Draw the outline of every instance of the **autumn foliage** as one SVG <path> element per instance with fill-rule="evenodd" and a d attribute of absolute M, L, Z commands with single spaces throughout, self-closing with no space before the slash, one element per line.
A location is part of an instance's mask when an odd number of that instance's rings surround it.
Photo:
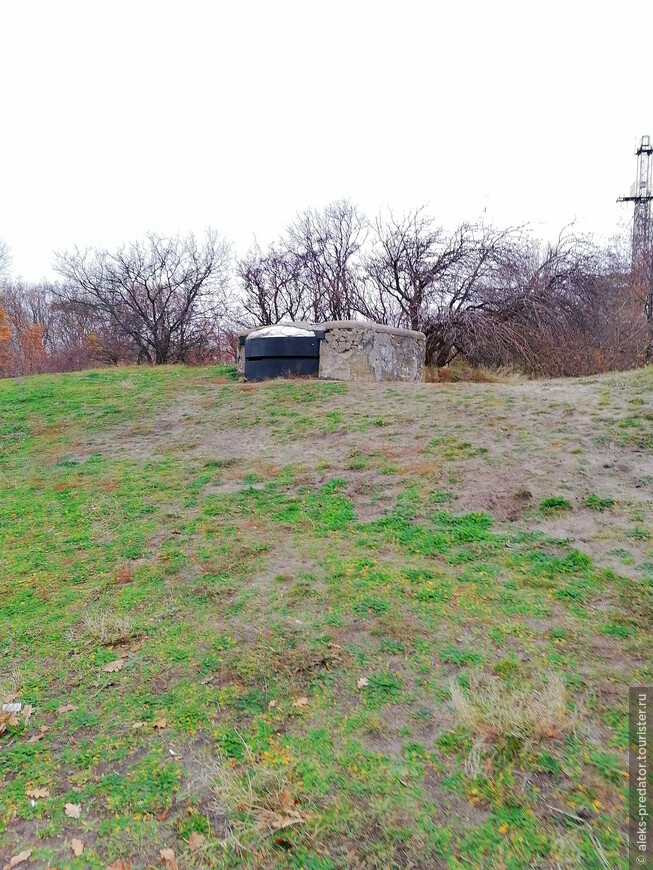
<path fill-rule="evenodd" d="M 43 342 L 43 328 L 40 323 L 26 324 L 19 324 L 9 315 L 4 307 L 0 307 L 0 375 L 5 377 L 17 374 L 33 374 L 43 371 L 46 354 Z"/>
<path fill-rule="evenodd" d="M 10 368 L 12 354 L 11 351 L 11 345 L 12 335 L 11 322 L 4 308 L 0 308 L 0 374 L 6 375 Z"/>

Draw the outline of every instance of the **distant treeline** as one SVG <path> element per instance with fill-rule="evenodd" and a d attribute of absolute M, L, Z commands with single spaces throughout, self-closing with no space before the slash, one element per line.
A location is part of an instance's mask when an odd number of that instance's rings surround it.
<path fill-rule="evenodd" d="M 537 375 L 573 375 L 638 366 L 648 357 L 651 339 L 645 315 L 646 286 L 619 242 L 606 247 L 567 228 L 553 245 L 540 243 L 523 227 L 500 229 L 480 223 L 464 224 L 449 233 L 422 207 L 397 217 L 390 211 L 371 221 L 349 201 L 335 201 L 322 210 L 310 209 L 298 215 L 276 242 L 263 249 L 257 245 L 243 258 L 235 258 L 231 244 L 210 229 L 201 242 L 192 236 L 168 238 L 153 234 L 115 250 L 92 249 L 58 252 L 53 259 L 59 282 L 30 284 L 10 279 L 8 249 L 0 243 L 0 376 L 72 370 L 99 364 L 140 363 L 202 363 L 233 360 L 238 327 L 281 322 L 364 319 L 425 332 L 428 365 L 443 367 L 457 359 L 489 367 L 509 365 Z"/>

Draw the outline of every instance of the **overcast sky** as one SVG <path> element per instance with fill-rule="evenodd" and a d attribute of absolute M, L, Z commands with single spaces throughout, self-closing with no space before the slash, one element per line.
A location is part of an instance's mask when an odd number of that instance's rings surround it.
<path fill-rule="evenodd" d="M 2 128 L 0 139 L 0 237 L 11 245 L 14 273 L 32 281 L 51 276 L 51 251 L 86 245 L 113 247 L 151 230 L 172 233 L 215 227 L 244 253 L 255 233 L 262 243 L 273 239 L 298 210 L 345 196 L 373 214 L 385 203 L 399 210 L 426 202 L 444 226 L 481 216 L 502 225 L 529 222 L 544 237 L 575 218 L 582 229 L 611 235 L 632 213 L 614 200 L 635 180 L 634 146 L 643 133 L 653 134 L 649 49 L 653 9 L 650 2 L 479 2 L 384 0 L 213 0 L 128 0 L 45 0 L 0 0 L 0 65 Z"/>

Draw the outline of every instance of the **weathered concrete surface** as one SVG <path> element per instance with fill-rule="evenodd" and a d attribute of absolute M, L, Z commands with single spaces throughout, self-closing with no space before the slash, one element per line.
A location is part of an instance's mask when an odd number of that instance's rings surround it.
<path fill-rule="evenodd" d="M 357 321 L 328 322 L 321 325 L 325 332 L 325 337 L 320 346 L 319 378 L 353 381 L 422 381 L 425 353 L 425 336 L 421 333 Z"/>
<path fill-rule="evenodd" d="M 236 359 L 236 369 L 238 374 L 244 375 L 245 363 L 245 352 L 244 341 L 242 344 L 239 339 L 237 348 Z"/>
<path fill-rule="evenodd" d="M 352 381 L 422 381 L 425 355 L 425 337 L 423 333 L 359 321 L 335 321 L 318 324 L 294 323 L 293 326 L 310 330 L 318 328 L 324 330 L 325 336 L 320 345 L 319 378 Z M 237 370 L 244 374 L 244 339 L 251 330 L 240 333 L 237 361 Z"/>

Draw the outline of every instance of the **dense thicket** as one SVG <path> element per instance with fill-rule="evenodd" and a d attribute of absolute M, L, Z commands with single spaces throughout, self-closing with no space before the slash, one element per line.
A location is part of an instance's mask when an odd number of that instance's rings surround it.
<path fill-rule="evenodd" d="M 111 252 L 102 249 L 56 253 L 54 263 L 61 282 L 30 284 L 10 280 L 8 249 L 0 243 L 0 375 L 82 368 L 91 364 L 197 362 L 232 359 L 238 326 L 295 321 L 363 319 L 423 331 L 427 339 L 427 364 L 442 367 L 459 358 L 482 366 L 512 365 L 538 375 L 570 375 L 637 366 L 647 359 L 651 338 L 645 314 L 646 284 L 631 267 L 625 244 L 604 246 L 567 228 L 555 243 L 541 244 L 524 227 L 503 229 L 472 222 L 449 232 L 422 207 L 400 216 L 388 212 L 371 221 L 352 203 L 338 200 L 320 211 L 310 209 L 298 215 L 277 240 L 264 249 L 257 245 L 239 260 L 233 257 L 230 245 L 210 230 L 201 243 L 192 236 L 168 238 L 152 235 Z"/>

